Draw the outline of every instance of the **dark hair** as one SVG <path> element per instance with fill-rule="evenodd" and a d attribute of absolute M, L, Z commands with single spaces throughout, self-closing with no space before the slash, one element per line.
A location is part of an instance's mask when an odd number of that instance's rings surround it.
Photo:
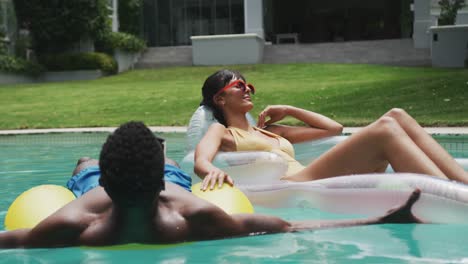
<path fill-rule="evenodd" d="M 210 76 L 206 79 L 202 88 L 202 93 L 203 99 L 200 105 L 208 106 L 212 111 L 214 116 L 218 122 L 226 126 L 227 126 L 224 116 L 221 110 L 215 104 L 213 100 L 214 95 L 221 89 L 227 85 L 233 78 L 241 79 L 245 82 L 245 79 L 239 72 L 231 70 L 224 69 L 216 72 Z"/>
<path fill-rule="evenodd" d="M 142 123 L 133 121 L 121 125 L 113 134 L 109 135 L 102 148 L 99 160 L 101 175 L 99 182 L 111 199 L 118 204 L 132 205 L 150 203 L 155 199 L 155 195 L 164 189 L 164 154 L 160 143 L 153 133 Z"/>

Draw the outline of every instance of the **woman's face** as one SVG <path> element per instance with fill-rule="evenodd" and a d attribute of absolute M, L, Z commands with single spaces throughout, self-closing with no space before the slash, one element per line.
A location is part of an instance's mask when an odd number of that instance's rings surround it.
<path fill-rule="evenodd" d="M 251 98 L 251 94 L 253 94 L 255 90 L 254 87 L 250 84 L 245 83 L 242 79 L 233 78 L 227 85 L 218 92 L 222 97 L 221 101 L 222 103 L 222 107 L 226 108 L 230 108 L 242 110 L 248 112 L 253 108 L 253 104 Z"/>

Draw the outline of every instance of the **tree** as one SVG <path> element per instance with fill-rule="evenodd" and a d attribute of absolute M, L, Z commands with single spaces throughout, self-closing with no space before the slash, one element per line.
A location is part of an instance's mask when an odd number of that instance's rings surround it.
<path fill-rule="evenodd" d="M 55 53 L 66 51 L 74 44 L 85 38 L 98 39 L 102 37 L 111 30 L 107 4 L 108 0 L 14 0 L 15 9 L 20 27 L 28 29 L 31 34 L 33 42 L 33 47 L 36 54 Z"/>
<path fill-rule="evenodd" d="M 119 20 L 119 31 L 128 33 L 137 36 L 141 36 L 141 24 L 142 16 L 143 0 L 119 0 L 118 14 Z"/>
<path fill-rule="evenodd" d="M 465 0 L 440 0 L 438 3 L 441 9 L 440 17 L 439 17 L 438 21 L 438 25 L 454 25 L 456 20 L 457 14 L 460 9 L 465 6 Z"/>

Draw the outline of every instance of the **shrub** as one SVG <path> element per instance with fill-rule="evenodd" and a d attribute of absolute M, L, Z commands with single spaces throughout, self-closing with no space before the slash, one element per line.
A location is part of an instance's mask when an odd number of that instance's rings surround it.
<path fill-rule="evenodd" d="M 33 41 L 33 47 L 37 54 L 65 52 L 70 46 L 79 41 L 86 38 L 99 39 L 111 30 L 107 0 L 81 0 L 77 1 L 65 0 L 55 0 L 51 1 L 37 0 L 14 0 L 14 4 L 19 23 L 22 28 L 26 28 L 30 30 Z"/>
<path fill-rule="evenodd" d="M 32 76 L 37 76 L 41 74 L 46 69 L 40 65 L 34 62 L 25 60 L 25 59 L 13 57 L 13 56 L 4 55 L 0 55 L 0 71 L 6 72 L 9 73 L 24 74 Z"/>
<path fill-rule="evenodd" d="M 25 59 L 27 58 L 28 49 L 31 47 L 31 41 L 29 36 L 21 35 L 19 35 L 16 40 L 15 47 L 14 45 L 15 51 L 15 55 L 18 57 Z"/>
<path fill-rule="evenodd" d="M 438 3 L 441 9 L 440 17 L 439 17 L 438 21 L 438 25 L 453 25 L 455 24 L 458 11 L 460 9 L 465 6 L 465 0 L 440 0 Z"/>
<path fill-rule="evenodd" d="M 96 47 L 97 49 L 110 54 L 113 54 L 114 50 L 118 49 L 129 52 L 138 52 L 142 51 L 146 48 L 146 44 L 142 39 L 138 38 L 133 35 L 121 32 L 111 32 L 106 34 L 104 38 L 96 42 Z"/>
<path fill-rule="evenodd" d="M 0 55 L 5 55 L 7 51 L 7 49 L 6 45 L 2 40 L 4 39 L 5 35 L 5 34 L 1 28 L 0 29 Z"/>
<path fill-rule="evenodd" d="M 66 53 L 55 55 L 48 55 L 40 57 L 40 61 L 48 70 L 55 71 L 87 70 L 92 70 L 97 69 L 101 70 L 106 74 L 115 74 L 117 71 L 117 64 L 115 60 L 110 56 L 106 54 L 102 53 L 93 52 L 91 53 Z"/>
<path fill-rule="evenodd" d="M 0 38 L 0 55 L 6 55 L 7 51 L 7 46 L 6 48 L 5 42 L 4 44 L 1 40 L 1 36 Z"/>
<path fill-rule="evenodd" d="M 44 68 L 40 65 L 34 62 L 25 60 L 25 59 L 12 56 L 7 54 L 7 48 L 6 44 L 2 41 L 5 37 L 5 33 L 0 29 L 0 71 L 3 72 L 20 74 L 24 74 L 32 76 L 37 76 L 43 72 Z"/>

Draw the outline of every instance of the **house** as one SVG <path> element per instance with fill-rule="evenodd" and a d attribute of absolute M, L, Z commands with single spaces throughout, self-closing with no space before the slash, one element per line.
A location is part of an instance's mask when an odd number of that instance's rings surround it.
<path fill-rule="evenodd" d="M 429 30 L 431 26 L 437 26 L 437 20 L 440 13 L 440 8 L 438 4 L 438 0 L 414 0 L 414 4 L 411 6 L 414 11 L 413 34 L 413 39 L 414 47 L 419 48 L 430 48 L 431 42 L 431 36 Z M 465 1 L 466 3 L 465 7 L 461 10 L 458 11 L 456 23 L 457 25 L 468 24 L 468 1 Z"/>
<path fill-rule="evenodd" d="M 303 43 L 342 42 L 368 40 L 403 39 L 413 38 L 413 47 L 427 49 L 431 47 L 430 27 L 436 25 L 439 13 L 438 0 L 332 0 L 325 1 L 313 0 L 297 0 L 293 1 L 275 0 L 145 0 L 143 9 L 142 34 L 150 47 L 173 46 L 191 46 L 193 65 L 202 65 L 256 63 L 262 61 L 264 45 L 287 43 Z M 457 23 L 468 23 L 468 6 L 459 12 Z M 244 54 L 245 59 L 239 57 Z"/>
<path fill-rule="evenodd" d="M 14 10 L 13 5 L 11 0 L 0 0 L 0 44 L 6 44 L 7 52 L 11 54 L 13 51 L 13 43 L 15 38 L 17 25 L 16 24 L 16 18 L 14 14 Z"/>
<path fill-rule="evenodd" d="M 372 0 L 331 0 L 327 1 L 309 0 L 296 0 L 292 2 L 281 0 L 145 0 L 144 4 L 143 13 L 144 18 L 142 24 L 144 37 L 147 41 L 149 46 L 168 46 L 191 45 L 190 36 L 255 33 L 266 40 L 273 43 L 284 42 L 294 42 L 309 43 L 364 40 L 406 38 L 413 36 L 415 47 L 428 48 L 430 44 L 427 31 L 430 26 L 436 25 L 437 17 L 440 12 L 438 5 L 438 0 L 413 0 Z M 464 7 L 459 13 L 457 24 L 468 23 L 468 7 Z"/>

